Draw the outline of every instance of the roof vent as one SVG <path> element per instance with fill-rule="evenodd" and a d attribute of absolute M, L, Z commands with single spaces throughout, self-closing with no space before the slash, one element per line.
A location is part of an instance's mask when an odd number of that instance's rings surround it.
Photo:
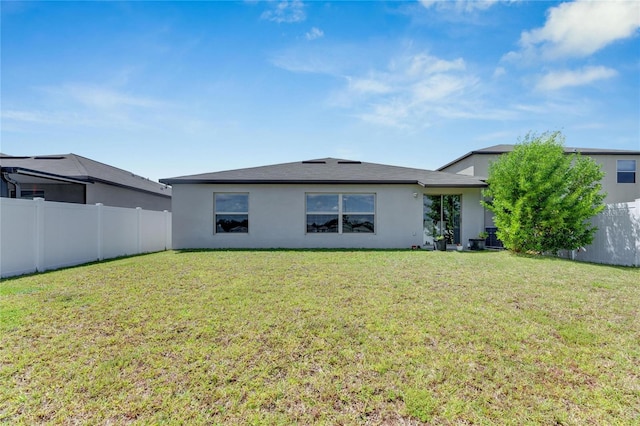
<path fill-rule="evenodd" d="M 302 161 L 302 164 L 326 164 L 326 161 L 322 160 L 309 160 L 305 161 Z"/>
<path fill-rule="evenodd" d="M 341 164 L 361 164 L 361 161 L 339 161 L 336 163 Z"/>
<path fill-rule="evenodd" d="M 37 156 L 33 158 L 39 160 L 60 160 L 65 158 L 61 156 Z"/>

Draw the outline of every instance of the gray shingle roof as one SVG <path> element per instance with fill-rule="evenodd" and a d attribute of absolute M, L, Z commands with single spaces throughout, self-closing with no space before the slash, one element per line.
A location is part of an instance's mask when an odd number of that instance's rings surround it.
<path fill-rule="evenodd" d="M 568 147 L 564 148 L 565 153 L 572 153 L 579 152 L 586 155 L 635 155 L 639 155 L 640 151 L 608 149 L 590 148 Z M 512 144 L 500 144 L 470 152 L 472 153 L 487 154 L 504 153 L 513 151 L 516 145 Z"/>
<path fill-rule="evenodd" d="M 350 183 L 361 184 L 367 183 L 374 184 L 418 184 L 423 186 L 440 187 L 483 187 L 487 185 L 480 179 L 473 177 L 441 172 L 332 158 L 319 159 L 249 168 L 161 179 L 160 182 L 173 185 L 180 184 L 243 183 L 263 184 L 270 183 L 290 183 L 309 184 L 313 183 L 344 184 Z"/>
<path fill-rule="evenodd" d="M 14 168 L 69 178 L 85 182 L 100 182 L 147 192 L 169 197 L 171 196 L 171 189 L 162 184 L 150 180 L 134 174 L 128 171 L 111 166 L 74 154 L 65 154 L 61 155 L 27 156 L 12 156 L 4 155 L 0 156 L 0 165 L 3 169 L 8 168 Z"/>

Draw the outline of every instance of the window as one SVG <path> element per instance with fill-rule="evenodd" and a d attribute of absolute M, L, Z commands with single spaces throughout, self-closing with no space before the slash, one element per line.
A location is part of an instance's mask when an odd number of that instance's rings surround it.
<path fill-rule="evenodd" d="M 617 183 L 636 183 L 636 160 L 617 160 Z"/>
<path fill-rule="evenodd" d="M 307 233 L 375 233 L 375 194 L 306 194 L 306 213 Z"/>
<path fill-rule="evenodd" d="M 461 206 L 461 195 L 423 195 L 424 244 L 433 244 L 434 239 L 438 236 L 442 235 L 448 244 L 454 244 L 461 243 L 460 228 Z"/>
<path fill-rule="evenodd" d="M 45 195 L 44 190 L 26 190 L 22 189 L 20 192 L 20 198 L 25 199 L 41 198 L 45 198 Z M 17 198 L 17 193 L 15 189 L 11 189 L 10 191 L 9 189 L 9 198 Z"/>
<path fill-rule="evenodd" d="M 214 193 L 214 233 L 248 233 L 248 194 L 240 193 Z"/>
<path fill-rule="evenodd" d="M 342 233 L 374 233 L 374 228 L 375 196 L 372 194 L 346 194 L 342 196 Z"/>
<path fill-rule="evenodd" d="M 44 198 L 44 190 L 21 190 L 21 198 L 26 199 L 40 198 Z"/>

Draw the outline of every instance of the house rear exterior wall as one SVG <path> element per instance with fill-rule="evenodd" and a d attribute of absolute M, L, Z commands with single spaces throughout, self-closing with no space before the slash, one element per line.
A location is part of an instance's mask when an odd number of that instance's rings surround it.
<path fill-rule="evenodd" d="M 477 156 L 471 155 L 449 166 L 445 169 L 441 170 L 448 173 L 452 173 L 469 176 L 486 176 L 486 174 L 479 174 L 478 170 L 475 166 L 476 161 L 478 160 Z"/>
<path fill-rule="evenodd" d="M 96 182 L 87 186 L 86 204 L 92 204 L 101 203 L 108 206 L 133 208 L 140 207 L 147 210 L 164 211 L 164 210 L 171 211 L 171 198 L 121 187 Z"/>
<path fill-rule="evenodd" d="M 591 156 L 595 161 L 602 165 L 602 169 L 606 174 L 602 181 L 603 190 L 608 193 L 604 202 L 608 204 L 631 202 L 640 198 L 640 168 L 640 155 L 599 155 L 597 156 Z M 636 160 L 636 183 L 617 183 L 617 160 Z"/>
<path fill-rule="evenodd" d="M 72 203 L 85 204 L 85 184 L 74 184 L 70 183 L 68 184 L 21 184 L 20 187 L 22 191 L 30 190 L 35 191 L 40 190 L 44 191 L 44 197 L 46 201 L 63 202 L 68 202 Z"/>
<path fill-rule="evenodd" d="M 604 203 L 610 204 L 614 203 L 629 202 L 634 200 L 640 198 L 640 155 L 609 155 L 605 154 L 591 155 L 584 154 L 593 159 L 596 163 L 600 164 L 605 175 L 602 181 L 603 191 L 607 193 Z M 471 172 L 474 176 L 484 178 L 488 177 L 488 171 L 490 163 L 497 161 L 501 154 L 474 154 L 441 170 L 446 172 L 467 175 Z M 617 183 L 617 160 L 636 160 L 636 183 Z"/>
<path fill-rule="evenodd" d="M 423 193 L 436 194 L 462 194 L 462 233 L 463 241 L 476 235 L 482 229 L 483 211 L 479 203 L 480 188 L 452 189 L 423 188 L 416 185 L 334 185 L 268 184 L 240 185 L 178 184 L 173 186 L 172 236 L 174 249 L 201 248 L 404 248 L 423 244 Z M 376 193 L 375 233 L 336 234 L 332 233 L 306 233 L 305 193 Z M 245 234 L 214 234 L 214 196 L 215 192 L 240 192 L 249 194 L 249 232 Z"/>

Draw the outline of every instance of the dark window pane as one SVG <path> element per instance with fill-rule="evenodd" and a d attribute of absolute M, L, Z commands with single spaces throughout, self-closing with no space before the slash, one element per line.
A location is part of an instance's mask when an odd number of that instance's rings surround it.
<path fill-rule="evenodd" d="M 21 198 L 27 199 L 38 198 L 45 198 L 44 194 L 44 190 L 21 190 Z"/>
<path fill-rule="evenodd" d="M 338 194 L 307 194 L 306 211 L 309 212 L 338 212 Z"/>
<path fill-rule="evenodd" d="M 234 214 L 230 215 L 222 214 L 216 214 L 216 233 L 248 233 L 248 215 L 240 215 Z"/>
<path fill-rule="evenodd" d="M 343 233 L 358 233 L 362 232 L 367 233 L 374 233 L 374 215 L 343 215 Z"/>
<path fill-rule="evenodd" d="M 374 213 L 375 196 L 372 194 L 344 194 L 343 197 L 343 212 Z"/>
<path fill-rule="evenodd" d="M 307 233 L 338 233 L 338 215 L 325 215 L 311 214 L 307 216 Z"/>
<path fill-rule="evenodd" d="M 632 172 L 618 172 L 617 175 L 617 183 L 635 183 L 636 181 L 635 176 L 636 174 Z"/>
<path fill-rule="evenodd" d="M 219 193 L 215 194 L 215 208 L 216 212 L 248 212 L 248 194 Z"/>

